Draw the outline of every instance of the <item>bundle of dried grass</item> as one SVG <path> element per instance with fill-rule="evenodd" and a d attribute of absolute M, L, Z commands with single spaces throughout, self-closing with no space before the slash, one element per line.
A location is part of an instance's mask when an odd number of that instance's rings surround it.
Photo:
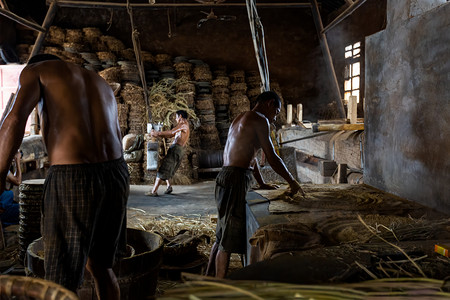
<path fill-rule="evenodd" d="M 230 120 L 232 120 L 241 113 L 250 110 L 250 102 L 246 95 L 239 94 L 231 97 L 230 102 L 229 111 L 230 109 Z"/>
<path fill-rule="evenodd" d="M 253 102 L 255 101 L 257 97 L 261 94 L 261 89 L 260 87 L 256 87 L 256 88 L 249 89 L 247 92 L 247 95 L 250 101 Z"/>
<path fill-rule="evenodd" d="M 172 59 L 171 55 L 167 54 L 157 54 L 155 57 L 155 63 L 158 68 L 169 67 L 169 66 L 172 67 Z"/>
<path fill-rule="evenodd" d="M 228 106 L 230 103 L 230 95 L 227 93 L 215 94 L 213 91 L 213 101 L 215 106 Z"/>
<path fill-rule="evenodd" d="M 195 80 L 201 82 L 207 82 L 212 80 L 212 74 L 210 70 L 209 65 L 205 64 L 199 64 L 195 66 L 193 71 L 194 77 Z"/>
<path fill-rule="evenodd" d="M 126 48 L 128 49 L 123 49 L 117 52 L 120 54 L 118 54 L 121 59 L 127 61 L 136 62 L 136 59 L 134 50 L 130 48 Z"/>
<path fill-rule="evenodd" d="M 200 111 L 212 111 L 213 114 L 214 112 L 214 104 L 212 98 L 210 99 L 198 99 L 197 97 L 197 101 L 195 103 L 195 108 Z"/>
<path fill-rule="evenodd" d="M 120 67 L 110 67 L 99 72 L 98 74 L 104 79 L 108 82 L 122 82 L 121 69 Z"/>
<path fill-rule="evenodd" d="M 217 77 L 214 81 L 213 79 L 212 84 L 213 88 L 219 87 L 224 88 L 228 88 L 228 87 L 230 83 L 230 79 L 229 77 L 221 76 L 219 77 Z"/>
<path fill-rule="evenodd" d="M 245 71 L 243 70 L 233 70 L 229 75 L 230 78 L 233 83 L 244 83 L 245 81 Z"/>
<path fill-rule="evenodd" d="M 82 30 L 80 29 L 66 29 L 65 37 L 65 41 L 71 43 L 77 43 L 81 44 L 84 43 L 84 35 Z"/>
<path fill-rule="evenodd" d="M 122 41 L 121 41 L 115 37 L 106 35 L 100 37 L 100 41 L 104 43 L 110 51 L 113 51 L 118 52 L 122 50 L 126 49 L 126 48 Z"/>
<path fill-rule="evenodd" d="M 68 42 L 64 42 L 66 43 L 63 43 L 63 47 L 65 51 L 72 53 L 76 53 L 77 54 L 81 52 L 83 52 L 87 50 L 85 45 L 84 44 Z"/>
<path fill-rule="evenodd" d="M 100 29 L 95 27 L 86 27 L 82 29 L 83 32 L 85 37 L 88 41 L 93 38 L 100 38 L 102 35 L 102 33 Z"/>
<path fill-rule="evenodd" d="M 181 80 L 164 79 L 153 85 L 149 92 L 149 99 L 153 122 L 156 123 L 162 122 L 168 129 L 172 126 L 171 116 L 178 110 L 182 109 L 187 111 L 190 118 L 197 121 L 198 119 L 194 111 L 189 107 L 185 97 L 187 95 L 183 93 L 175 93 L 176 86 L 184 84 L 186 81 Z"/>
<path fill-rule="evenodd" d="M 47 46 L 46 48 L 45 46 L 43 52 L 46 54 L 50 54 L 58 56 L 62 56 L 63 49 L 61 47 L 57 47 Z"/>
<path fill-rule="evenodd" d="M 57 26 L 51 26 L 48 31 L 45 41 L 50 44 L 63 45 L 65 38 L 65 30 Z"/>
<path fill-rule="evenodd" d="M 136 83 L 140 83 L 141 82 L 138 69 L 137 67 L 137 63 L 134 61 L 119 61 L 118 64 L 120 65 L 121 69 L 121 76 L 124 81 L 128 81 Z"/>
<path fill-rule="evenodd" d="M 230 89 L 232 92 L 239 93 L 237 92 L 242 93 L 244 94 L 247 90 L 247 84 L 244 82 L 237 83 L 235 82 L 230 85 Z"/>
<path fill-rule="evenodd" d="M 116 56 L 114 53 L 107 51 L 101 51 L 96 53 L 97 56 L 100 61 L 106 63 L 115 63 L 117 60 Z"/>
<path fill-rule="evenodd" d="M 155 62 L 155 58 L 150 52 L 143 50 L 141 50 L 141 56 L 144 63 L 144 64 L 148 63 L 150 64 L 154 64 Z"/>
<path fill-rule="evenodd" d="M 191 63 L 190 63 L 186 61 L 181 61 L 174 64 L 175 70 L 178 72 L 191 72 L 193 68 Z"/>
<path fill-rule="evenodd" d="M 117 104 L 118 112 L 118 116 L 119 124 L 122 134 L 126 132 L 128 129 L 128 119 L 129 105 L 124 103 L 119 103 Z"/>
<path fill-rule="evenodd" d="M 180 80 L 179 80 L 177 85 L 176 83 L 176 92 L 179 93 L 195 93 L 196 89 L 195 84 L 185 80 Z"/>
<path fill-rule="evenodd" d="M 82 65 L 83 65 L 85 61 L 77 52 L 73 53 L 72 52 L 62 51 L 61 53 L 62 55 L 64 60 L 81 66 Z"/>

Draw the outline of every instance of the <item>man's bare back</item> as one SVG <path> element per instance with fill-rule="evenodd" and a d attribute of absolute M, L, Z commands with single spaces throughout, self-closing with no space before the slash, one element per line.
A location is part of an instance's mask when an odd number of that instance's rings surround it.
<path fill-rule="evenodd" d="M 116 101 L 111 88 L 100 76 L 75 65 L 59 60 L 51 60 L 28 65 L 22 72 L 19 80 L 20 85 L 13 109 L 10 114 L 13 118 L 20 114 L 19 122 L 22 127 L 26 121 L 25 115 L 30 114 L 33 108 L 38 104 L 42 133 L 47 149 L 51 165 L 89 163 L 102 162 L 120 158 L 122 154 L 121 137 L 118 121 Z"/>

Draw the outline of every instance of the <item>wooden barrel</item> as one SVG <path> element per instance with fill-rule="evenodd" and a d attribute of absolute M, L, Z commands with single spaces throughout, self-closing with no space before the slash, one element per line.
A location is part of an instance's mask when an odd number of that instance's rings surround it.
<path fill-rule="evenodd" d="M 22 182 L 19 187 L 19 235 L 18 233 L 19 241 L 19 261 L 23 263 L 29 244 L 41 236 L 40 230 L 42 197 L 43 195 L 44 179 L 34 179 L 32 180 L 27 180 Z"/>
<path fill-rule="evenodd" d="M 162 262 L 163 252 L 163 241 L 160 235 L 144 231 L 127 228 L 127 243 L 134 249 L 135 254 L 122 258 L 113 268 L 118 280 L 122 300 L 146 299 L 154 296 L 156 289 L 158 273 Z M 27 253 L 27 267 L 32 275 L 43 278 L 45 274 L 44 267 L 43 248 L 43 240 L 39 238 L 29 245 Z M 83 284 L 77 292 L 79 297 L 84 300 L 97 299 L 95 292 L 94 282 L 88 271 L 85 271 Z"/>

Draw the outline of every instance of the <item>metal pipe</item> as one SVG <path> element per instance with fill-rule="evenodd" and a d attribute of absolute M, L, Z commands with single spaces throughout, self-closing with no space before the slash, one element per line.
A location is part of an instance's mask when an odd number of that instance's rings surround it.
<path fill-rule="evenodd" d="M 133 8 L 146 9 L 178 8 L 201 7 L 245 7 L 247 3 L 157 3 L 153 4 L 147 3 L 137 3 L 129 5 Z M 61 0 L 57 0 L 58 7 L 81 8 L 107 8 L 126 9 L 127 5 L 126 3 L 99 2 L 91 1 L 62 0 Z M 257 7 L 278 8 L 282 8 L 286 7 L 295 8 L 310 8 L 312 4 L 308 3 L 257 3 Z M 53 1 L 47 0 L 47 4 Z"/>
<path fill-rule="evenodd" d="M 45 32 L 45 29 L 38 25 L 38 24 L 25 19 L 13 13 L 8 10 L 1 8 L 0 9 L 0 14 L 22 25 L 34 30 L 41 32 Z"/>
<path fill-rule="evenodd" d="M 338 24 L 343 20 L 350 15 L 363 4 L 367 1 L 365 0 L 360 0 L 357 2 L 355 2 L 350 6 L 341 14 L 337 17 L 324 28 L 321 33 L 325 33 Z"/>

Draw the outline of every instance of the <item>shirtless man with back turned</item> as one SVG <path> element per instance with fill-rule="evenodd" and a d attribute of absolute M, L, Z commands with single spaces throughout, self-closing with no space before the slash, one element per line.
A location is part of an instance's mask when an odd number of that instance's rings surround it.
<path fill-rule="evenodd" d="M 216 179 L 215 199 L 218 210 L 218 218 L 216 232 L 216 241 L 212 248 L 209 263 L 206 271 L 207 275 L 214 275 L 221 278 L 225 277 L 228 268 L 231 253 L 245 253 L 247 245 L 246 232 L 245 198 L 251 182 L 252 173 L 262 189 L 273 189 L 277 187 L 265 183 L 260 173 L 255 157 L 258 150 L 262 149 L 272 169 L 288 182 L 292 193 L 302 192 L 300 185 L 287 169 L 283 161 L 276 153 L 270 137 L 270 123 L 274 121 L 281 108 L 281 102 L 277 94 L 273 92 L 263 92 L 257 99 L 257 103 L 253 110 L 243 113 L 234 120 L 231 125 L 224 151 L 224 165 Z"/>
<path fill-rule="evenodd" d="M 50 165 L 44 188 L 42 230 L 44 245 L 45 278 L 74 291 L 79 287 L 82 282 L 85 267 L 93 275 L 98 299 L 120 299 L 119 287 L 112 266 L 116 258 L 116 252 L 121 251 L 126 247 L 126 207 L 129 191 L 129 176 L 126 163 L 123 159 L 120 130 L 118 122 L 116 101 L 112 89 L 101 77 L 94 73 L 71 63 L 67 63 L 52 55 L 43 54 L 32 57 L 19 77 L 19 88 L 11 108 L 0 128 L 0 192 L 4 190 L 8 167 L 22 140 L 28 116 L 36 105 L 38 105 L 42 134 L 47 149 Z"/>

